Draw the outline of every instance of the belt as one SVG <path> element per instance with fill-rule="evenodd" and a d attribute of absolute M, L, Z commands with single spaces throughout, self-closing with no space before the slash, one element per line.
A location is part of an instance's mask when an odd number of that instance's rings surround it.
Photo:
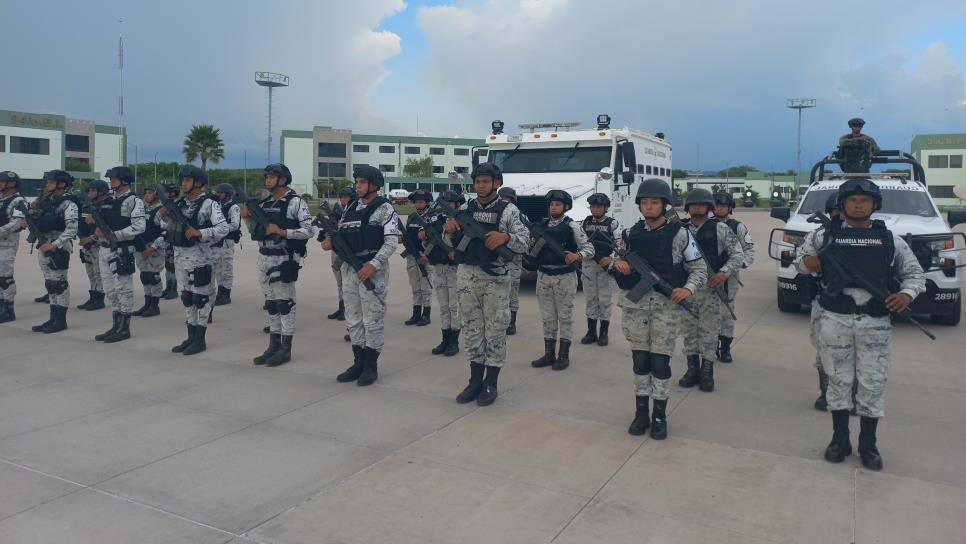
<path fill-rule="evenodd" d="M 828 311 L 841 314 L 864 315 L 868 315 L 871 317 L 884 317 L 890 314 L 889 310 L 880 302 L 872 298 L 864 304 L 858 305 L 850 296 L 841 294 L 835 297 L 822 292 L 818 299 L 820 306 L 824 309 Z"/>
<path fill-rule="evenodd" d="M 259 248 L 259 252 L 261 255 L 272 256 L 287 256 L 289 253 L 287 249 L 281 248 L 266 248 L 262 247 L 264 248 Z"/>
<path fill-rule="evenodd" d="M 549 276 L 555 276 L 562 275 L 575 272 L 577 268 L 572 266 L 558 267 L 551 267 L 541 266 L 537 269 L 542 273 Z"/>

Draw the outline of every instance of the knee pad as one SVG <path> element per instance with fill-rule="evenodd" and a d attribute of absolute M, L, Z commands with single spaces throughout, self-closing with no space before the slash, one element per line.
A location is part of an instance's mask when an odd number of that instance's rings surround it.
<path fill-rule="evenodd" d="M 183 305 L 186 308 L 191 306 L 193 302 L 193 293 L 184 289 L 180 294 L 180 298 Z"/>
<path fill-rule="evenodd" d="M 45 287 L 49 294 L 56 295 L 62 294 L 67 289 L 68 285 L 68 281 L 45 280 Z"/>
<path fill-rule="evenodd" d="M 646 375 L 651 372 L 650 353 L 645 351 L 632 350 L 633 369 L 634 374 L 639 375 Z"/>
<path fill-rule="evenodd" d="M 653 376 L 659 379 L 669 379 L 671 376 L 670 359 L 669 355 L 651 353 L 649 358 Z"/>
<path fill-rule="evenodd" d="M 263 306 L 263 308 L 267 311 L 269 315 L 277 315 L 279 312 L 275 300 L 266 300 Z"/>
<path fill-rule="evenodd" d="M 6 276 L 4 277 L 0 277 L 0 290 L 5 290 L 15 284 L 13 276 Z"/>
<path fill-rule="evenodd" d="M 282 299 L 274 301 L 279 314 L 284 315 L 288 315 L 291 311 L 295 304 L 294 300 L 288 299 Z"/>
<path fill-rule="evenodd" d="M 161 278 L 159 273 L 155 272 L 151 272 L 141 271 L 140 274 L 140 280 L 143 285 L 156 285 L 161 283 Z"/>
<path fill-rule="evenodd" d="M 196 308 L 201 309 L 205 307 L 208 303 L 211 298 L 207 295 L 194 293 L 193 296 L 193 303 Z"/>
<path fill-rule="evenodd" d="M 212 268 L 209 264 L 204 266 L 198 267 L 192 270 L 190 274 L 190 284 L 196 287 L 204 287 L 210 284 L 212 276 Z"/>

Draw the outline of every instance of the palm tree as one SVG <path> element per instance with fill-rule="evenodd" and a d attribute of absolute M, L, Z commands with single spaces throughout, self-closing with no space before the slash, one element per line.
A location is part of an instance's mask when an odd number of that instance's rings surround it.
<path fill-rule="evenodd" d="M 202 170 L 206 170 L 208 161 L 214 164 L 218 164 L 224 157 L 224 144 L 220 137 L 220 130 L 209 124 L 202 125 L 193 125 L 189 133 L 186 137 L 184 141 L 183 153 L 188 163 L 191 163 L 200 156 Z"/>

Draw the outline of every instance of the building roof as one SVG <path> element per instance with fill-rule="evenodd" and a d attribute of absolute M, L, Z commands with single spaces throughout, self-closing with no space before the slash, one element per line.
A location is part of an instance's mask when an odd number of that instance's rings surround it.
<path fill-rule="evenodd" d="M 352 133 L 352 142 L 369 143 L 419 144 L 430 145 L 443 145 L 468 146 L 483 145 L 485 141 L 481 138 L 451 138 L 395 135 L 384 135 L 362 134 Z M 313 131 L 309 130 L 282 130 L 281 133 L 282 138 L 298 138 L 313 139 Z"/>

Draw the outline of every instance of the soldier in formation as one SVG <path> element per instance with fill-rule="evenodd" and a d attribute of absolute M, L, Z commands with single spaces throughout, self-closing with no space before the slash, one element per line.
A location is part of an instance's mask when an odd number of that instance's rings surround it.
<path fill-rule="evenodd" d="M 461 330 L 457 272 L 457 266 L 454 260 L 451 236 L 442 229 L 446 216 L 439 212 L 427 214 L 425 225 L 420 229 L 419 238 L 424 245 L 424 251 L 429 263 L 433 268 L 434 287 L 437 296 L 442 335 L 442 341 L 435 347 L 430 352 L 435 355 L 453 356 L 459 353 L 459 338 Z M 452 190 L 446 190 L 439 196 L 443 204 L 455 210 L 466 202 L 462 194 Z M 444 244 L 440 244 L 427 234 L 427 229 L 436 232 Z"/>
<path fill-rule="evenodd" d="M 14 308 L 15 297 L 17 289 L 14 279 L 14 267 L 16 255 L 20 241 L 20 233 L 22 229 L 23 211 L 26 206 L 26 200 L 19 194 L 20 177 L 13 171 L 1 171 L 0 176 L 0 323 L 9 322 L 16 320 Z"/>
<path fill-rule="evenodd" d="M 162 298 L 166 300 L 172 300 L 178 297 L 178 292 L 177 277 L 174 264 L 174 246 L 169 243 L 165 243 L 165 287 L 162 293 Z M 177 185 L 173 184 L 168 184 L 163 186 L 164 193 L 163 198 L 173 201 L 177 199 L 179 195 L 179 189 Z"/>
<path fill-rule="evenodd" d="M 105 295 L 101 277 L 99 256 L 100 246 L 94 234 L 94 226 L 86 221 L 90 215 L 88 211 L 82 208 L 77 234 L 79 259 L 84 266 L 89 282 L 89 299 L 75 308 L 87 311 L 93 311 L 105 308 Z M 95 180 L 89 183 L 84 191 L 91 201 L 98 201 L 108 196 L 109 188 L 106 183 L 101 180 Z M 91 183 L 95 185 L 92 189 Z M 100 185 L 100 190 L 96 187 Z"/>
<path fill-rule="evenodd" d="M 743 257 L 743 261 L 738 269 L 733 270 L 729 275 L 726 283 L 727 287 L 728 307 L 731 311 L 723 310 L 720 314 L 720 324 L 718 338 L 717 359 L 724 363 L 731 363 L 733 359 L 731 352 L 731 347 L 734 336 L 734 324 L 735 320 L 732 316 L 736 306 L 735 301 L 739 287 L 741 284 L 739 274 L 741 269 L 747 268 L 753 264 L 755 256 L 754 242 L 746 225 L 732 217 L 735 206 L 734 198 L 730 193 L 722 191 L 714 194 L 714 218 L 732 230 L 741 246 Z"/>
<path fill-rule="evenodd" d="M 607 346 L 609 341 L 609 327 L 612 309 L 612 300 L 615 284 L 613 279 L 606 269 L 606 265 L 601 265 L 601 260 L 611 255 L 622 228 L 618 220 L 607 215 L 611 203 L 609 197 L 602 193 L 594 193 L 587 199 L 592 214 L 584 219 L 581 225 L 584 232 L 594 246 L 594 256 L 584 260 L 581 272 L 586 304 L 587 332 L 580 341 L 584 345 L 595 343 L 599 346 Z"/>
<path fill-rule="evenodd" d="M 341 267 L 343 263 L 342 258 L 332 250 L 330 264 L 336 283 L 338 295 L 338 307 L 336 311 L 327 315 L 327 319 L 345 321 L 345 305 L 342 292 L 342 278 Z M 349 186 L 341 189 L 338 193 L 338 201 L 332 209 L 329 217 L 337 223 L 341 219 L 342 215 L 351 202 L 356 199 L 356 193 L 354 187 Z M 318 241 L 322 241 L 325 237 L 325 233 L 320 231 Z"/>
<path fill-rule="evenodd" d="M 422 326 L 430 324 L 431 320 L 431 311 L 433 271 L 429 264 L 428 257 L 424 253 L 418 234 L 428 215 L 429 205 L 433 200 L 432 193 L 425 189 L 417 189 L 409 195 L 409 199 L 415 207 L 415 211 L 407 217 L 403 232 L 404 257 L 406 262 L 406 268 L 412 295 L 412 316 L 403 324 Z"/>
<path fill-rule="evenodd" d="M 165 267 L 166 246 L 163 229 L 159 226 L 158 215 L 161 206 L 160 195 L 163 187 L 154 183 L 145 186 L 143 193 L 143 199 L 146 217 L 146 225 L 145 230 L 136 240 L 135 265 L 141 271 L 139 276 L 144 292 L 144 306 L 133 312 L 134 316 L 149 318 L 160 314 L 159 304 L 162 294 L 162 282 L 161 275 Z"/>
<path fill-rule="evenodd" d="M 522 255 L 516 255 L 513 261 L 508 266 L 510 277 L 510 294 L 509 299 L 510 317 L 510 321 L 506 331 L 507 335 L 516 335 L 516 321 L 519 308 L 519 294 L 522 275 Z M 508 187 L 501 187 L 498 193 L 499 197 L 504 200 L 515 205 L 517 204 L 517 195 L 515 189 Z"/>
<path fill-rule="evenodd" d="M 235 189 L 231 184 L 223 183 L 218 185 L 215 193 L 218 199 L 224 217 L 229 226 L 229 233 L 221 240 L 212 245 L 215 256 L 214 269 L 214 279 L 217 286 L 217 294 L 214 302 L 216 306 L 231 304 L 231 292 L 234 280 L 234 260 L 236 244 L 240 242 L 241 232 L 241 208 L 235 201 Z"/>
<path fill-rule="evenodd" d="M 68 272 L 74 237 L 77 233 L 79 218 L 79 209 L 76 197 L 70 191 L 75 179 L 68 172 L 61 170 L 45 171 L 44 178 L 46 183 L 44 196 L 34 201 L 30 212 L 40 232 L 30 233 L 37 238 L 33 241 L 38 249 L 38 260 L 44 279 L 49 302 L 49 319 L 45 322 L 32 327 L 33 332 L 54 333 L 67 329 L 66 313 L 69 305 L 70 293 L 68 279 Z M 22 222 L 22 228 L 27 228 L 27 222 L 25 218 Z"/>

